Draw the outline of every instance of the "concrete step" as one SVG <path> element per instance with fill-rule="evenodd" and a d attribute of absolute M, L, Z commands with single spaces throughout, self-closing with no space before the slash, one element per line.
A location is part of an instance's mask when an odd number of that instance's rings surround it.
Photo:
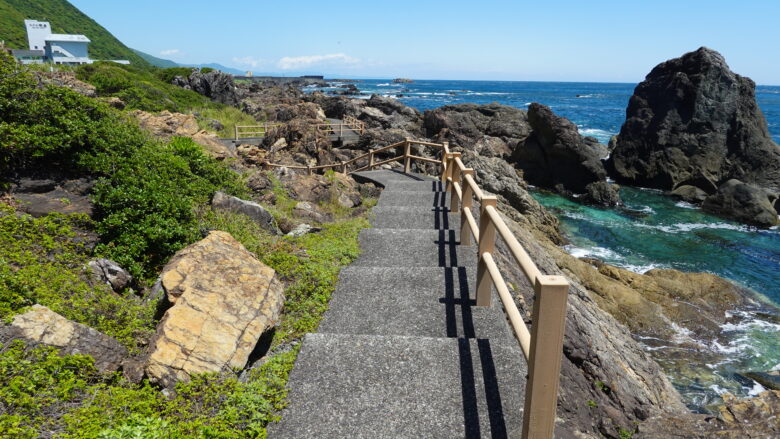
<path fill-rule="evenodd" d="M 337 288 L 318 331 L 324 333 L 396 335 L 439 337 L 486 338 L 508 340 L 513 339 L 496 294 L 491 307 L 477 307 L 475 303 L 475 268 L 425 268 L 411 269 L 407 267 L 349 267 L 342 270 Z"/>
<path fill-rule="evenodd" d="M 357 172 L 350 174 L 357 181 L 361 183 L 370 182 L 386 188 L 389 182 L 408 181 L 433 181 L 438 179 L 433 177 L 416 173 L 404 173 L 400 171 L 390 170 L 376 170 L 372 171 Z"/>
<path fill-rule="evenodd" d="M 306 334 L 289 382 L 288 406 L 281 414 L 281 422 L 269 426 L 269 438 L 388 438 L 519 437 L 521 432 L 523 399 L 527 369 L 517 343 L 480 339 L 440 338 L 327 334 Z"/>
<path fill-rule="evenodd" d="M 442 192 L 443 187 L 440 181 L 409 181 L 400 180 L 396 181 L 390 181 L 385 188 L 385 191 L 394 191 L 417 192 Z"/>
<path fill-rule="evenodd" d="M 454 230 L 414 229 L 363 229 L 359 235 L 360 246 L 363 252 L 351 265 L 356 266 L 395 267 L 450 267 L 455 266 L 476 267 L 477 261 L 477 249 L 475 245 L 465 247 L 458 245 L 458 235 Z"/>
<path fill-rule="evenodd" d="M 392 206 L 425 207 L 450 207 L 450 197 L 448 193 L 442 192 L 428 192 L 406 191 L 393 191 L 384 190 L 380 196 L 377 203 L 377 207 Z"/>
<path fill-rule="evenodd" d="M 401 206 L 385 206 L 381 207 L 373 207 L 372 212 L 371 226 L 375 228 L 408 229 L 458 229 L 460 224 L 460 216 L 456 213 L 452 214 L 445 208 L 424 208 Z"/>

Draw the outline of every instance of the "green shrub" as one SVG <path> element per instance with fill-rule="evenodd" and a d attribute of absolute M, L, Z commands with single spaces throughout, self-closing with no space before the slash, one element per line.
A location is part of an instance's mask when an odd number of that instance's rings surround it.
<path fill-rule="evenodd" d="M 155 76 L 161 81 L 166 84 L 171 84 L 174 78 L 178 76 L 181 76 L 186 78 L 190 76 L 195 69 L 190 67 L 171 67 L 173 68 L 160 69 L 155 72 Z"/>

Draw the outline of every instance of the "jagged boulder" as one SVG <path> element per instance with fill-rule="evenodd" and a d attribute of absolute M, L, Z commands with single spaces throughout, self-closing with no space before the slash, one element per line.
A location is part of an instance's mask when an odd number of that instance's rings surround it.
<path fill-rule="evenodd" d="M 125 270 L 115 262 L 104 258 L 99 258 L 88 262 L 88 266 L 97 280 L 110 286 L 114 291 L 118 292 L 129 286 L 132 281 L 132 276 Z"/>
<path fill-rule="evenodd" d="M 227 232 L 213 231 L 205 239 L 178 252 L 165 267 L 161 275 L 161 283 L 172 306 L 165 313 L 150 344 L 150 350 L 142 365 L 144 374 L 152 381 L 171 388 L 176 382 L 188 379 L 191 374 L 244 367 L 262 334 L 276 324 L 284 301 L 283 286 L 276 276 L 275 271 L 258 260 Z"/>
<path fill-rule="evenodd" d="M 217 191 L 212 199 L 212 206 L 217 209 L 222 209 L 246 215 L 259 225 L 265 230 L 273 234 L 279 234 L 281 233 L 272 214 L 259 204 L 251 201 L 243 200 L 239 198 L 231 196 L 221 191 Z"/>
<path fill-rule="evenodd" d="M 590 183 L 585 188 L 585 192 L 583 200 L 587 203 L 608 207 L 613 207 L 623 204 L 618 191 L 615 186 L 610 184 L 605 181 L 600 181 L 598 182 Z"/>
<path fill-rule="evenodd" d="M 719 187 L 717 192 L 705 199 L 702 208 L 706 211 L 760 227 L 771 227 L 778 224 L 778 213 L 773 206 L 773 200 L 765 190 L 750 184 L 745 183 L 735 179 L 731 179 Z"/>
<path fill-rule="evenodd" d="M 671 190 L 683 185 L 692 185 L 711 195 L 722 182 L 733 178 L 775 191 L 780 190 L 780 147 L 771 140 L 765 119 L 755 100 L 755 83 L 750 79 L 732 72 L 723 57 L 716 51 L 704 47 L 657 65 L 636 88 L 629 102 L 626 120 L 622 127 L 608 165 L 618 181 L 640 186 Z"/>
<path fill-rule="evenodd" d="M 94 360 L 95 367 L 101 372 L 112 372 L 118 369 L 127 356 L 127 352 L 124 346 L 114 339 L 88 326 L 71 321 L 42 305 L 33 305 L 31 311 L 15 316 L 10 326 L 3 332 L 8 332 L 11 338 L 19 338 L 31 343 L 50 345 L 59 349 L 61 353 L 71 355 L 75 354 L 90 355 Z"/>
<path fill-rule="evenodd" d="M 512 159 L 518 167 L 524 171 L 524 175 L 528 182 L 543 187 L 552 188 L 561 183 L 566 190 L 582 194 L 588 184 L 605 180 L 607 175 L 602 161 L 608 154 L 607 149 L 594 138 L 581 136 L 575 124 L 565 118 L 555 115 L 549 107 L 533 102 L 528 109 L 528 122 L 532 129 L 530 136 L 515 149 Z"/>
<path fill-rule="evenodd" d="M 186 89 L 192 90 L 217 102 L 228 105 L 237 106 L 240 100 L 232 75 L 215 70 L 204 73 L 200 70 L 196 68 L 188 77 L 176 76 L 171 83 Z"/>
<path fill-rule="evenodd" d="M 486 156 L 497 157 L 508 157 L 516 144 L 528 137 L 530 130 L 526 112 L 514 107 L 493 103 L 488 105 L 466 104 L 450 105 L 426 111 L 424 115 L 424 129 L 428 137 L 436 138 L 440 141 L 448 141 L 467 150 Z"/>

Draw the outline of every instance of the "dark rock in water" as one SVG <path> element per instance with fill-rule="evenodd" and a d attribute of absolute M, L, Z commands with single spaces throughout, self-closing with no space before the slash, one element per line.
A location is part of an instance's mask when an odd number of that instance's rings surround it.
<path fill-rule="evenodd" d="M 203 73 L 196 68 L 188 77 L 178 76 L 172 80 L 172 84 L 187 89 L 192 90 L 217 102 L 228 105 L 237 106 L 240 100 L 232 75 L 227 74 L 217 70 L 210 71 L 207 73 Z"/>
<path fill-rule="evenodd" d="M 707 197 L 704 201 L 702 208 L 709 212 L 760 227 L 771 227 L 778 224 L 778 213 L 774 208 L 766 191 L 756 186 L 733 179 L 723 184 L 714 195 Z"/>
<path fill-rule="evenodd" d="M 525 178 L 531 183 L 540 186 L 550 188 L 561 183 L 565 188 L 576 193 L 583 193 L 588 184 L 606 180 L 606 171 L 601 159 L 608 155 L 607 149 L 593 138 L 581 137 L 575 124 L 567 119 L 555 115 L 549 107 L 533 102 L 528 109 L 528 120 L 532 130 L 531 134 L 523 143 L 518 145 L 512 157 L 518 167 L 523 169 Z"/>
<path fill-rule="evenodd" d="M 627 119 L 622 127 L 609 162 L 610 171 L 619 182 L 668 190 L 684 185 L 693 185 L 711 194 L 722 182 L 733 178 L 778 192 L 780 188 L 780 147 L 771 140 L 765 118 L 756 103 L 754 82 L 731 71 L 719 53 L 705 47 L 657 65 L 636 88 L 627 108 Z"/>
<path fill-rule="evenodd" d="M 760 384 L 767 389 L 772 390 L 780 390 L 780 370 L 774 370 L 776 371 L 764 372 L 746 372 L 739 374 L 750 379 Z"/>
<path fill-rule="evenodd" d="M 598 182 L 590 183 L 585 188 L 586 192 L 583 200 L 587 203 L 608 207 L 615 207 L 623 204 L 618 192 L 614 185 L 609 184 L 605 181 L 600 181 Z"/>
<path fill-rule="evenodd" d="M 699 188 L 691 185 L 683 185 L 678 187 L 674 190 L 670 192 L 670 195 L 674 196 L 680 199 L 689 203 L 698 204 L 702 203 L 708 196 L 706 192 Z"/>

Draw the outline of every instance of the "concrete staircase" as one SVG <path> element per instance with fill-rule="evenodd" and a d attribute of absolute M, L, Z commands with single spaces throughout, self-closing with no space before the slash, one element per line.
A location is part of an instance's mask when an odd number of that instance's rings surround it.
<path fill-rule="evenodd" d="M 459 218 L 446 212 L 449 203 L 438 182 L 422 176 L 388 171 L 354 173 L 355 179 L 375 182 L 385 187 L 373 212 L 372 228 L 360 232 L 362 255 L 340 274 L 339 283 L 317 334 L 306 334 L 289 382 L 288 406 L 282 413 L 282 421 L 269 427 L 270 438 L 391 438 L 520 437 L 527 367 L 520 349 L 510 332 L 497 298 L 492 307 L 475 307 L 476 247 L 461 247 L 457 241 Z"/>

